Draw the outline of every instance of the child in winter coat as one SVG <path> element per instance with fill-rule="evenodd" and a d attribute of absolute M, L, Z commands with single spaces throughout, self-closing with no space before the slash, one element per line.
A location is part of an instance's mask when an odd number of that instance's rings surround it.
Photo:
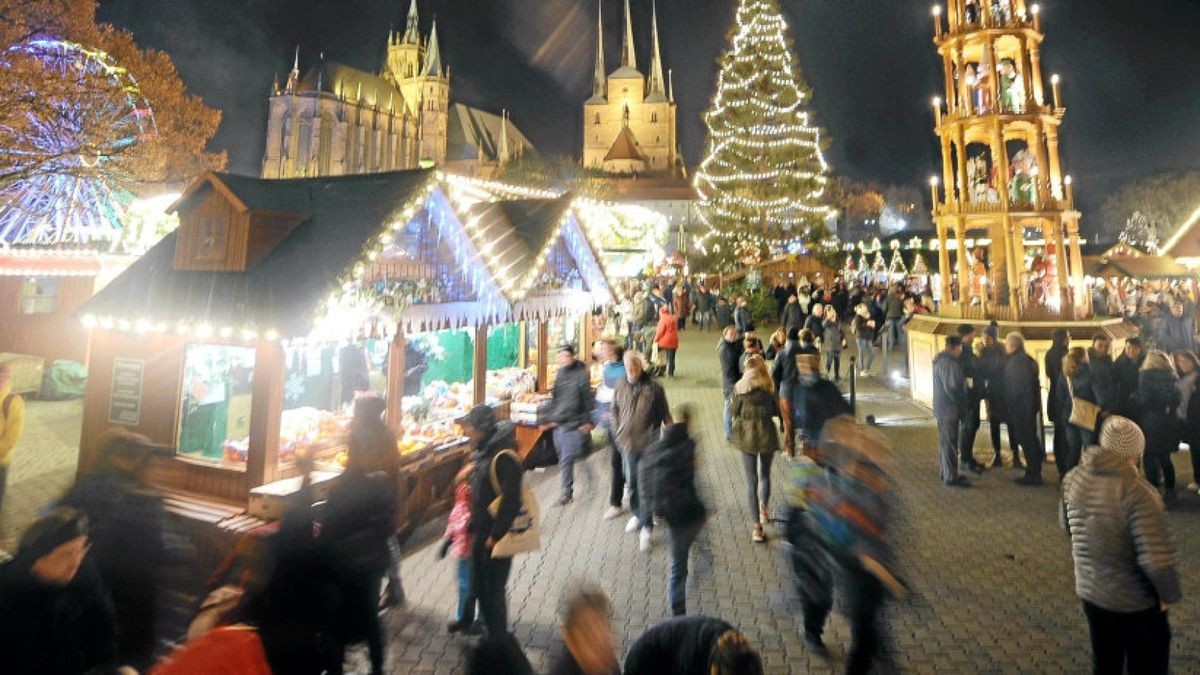
<path fill-rule="evenodd" d="M 472 536 L 469 529 L 471 516 L 471 493 L 469 479 L 473 467 L 469 463 L 456 475 L 455 500 L 449 516 L 441 547 L 438 554 L 439 559 L 444 558 L 449 551 L 458 560 L 458 576 L 459 600 L 455 620 L 448 624 L 447 629 L 450 633 L 470 631 L 475 620 L 476 597 L 473 592 L 471 575 L 472 565 Z"/>

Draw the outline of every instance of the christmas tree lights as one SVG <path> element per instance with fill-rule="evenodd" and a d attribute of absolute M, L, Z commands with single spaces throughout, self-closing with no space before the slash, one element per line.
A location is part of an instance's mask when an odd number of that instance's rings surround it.
<path fill-rule="evenodd" d="M 699 247 L 714 254 L 720 263 L 756 261 L 796 239 L 820 230 L 829 208 L 822 202 L 828 168 L 822 155 L 820 130 L 812 124 L 804 106 L 810 94 L 797 66 L 777 0 L 740 0 L 729 49 L 721 56 L 716 95 L 704 119 L 709 131 L 707 155 L 696 173 L 695 185 L 701 199 L 699 214 L 710 230 L 700 238 Z"/>

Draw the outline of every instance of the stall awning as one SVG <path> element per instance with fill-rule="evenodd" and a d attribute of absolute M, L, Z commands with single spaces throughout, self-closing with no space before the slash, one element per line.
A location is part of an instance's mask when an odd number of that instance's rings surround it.
<path fill-rule="evenodd" d="M 1172 258 L 1164 256 L 1142 256 L 1138 257 L 1117 257 L 1104 259 L 1088 268 L 1086 274 L 1093 277 L 1143 279 L 1197 279 L 1197 273 L 1178 264 Z"/>

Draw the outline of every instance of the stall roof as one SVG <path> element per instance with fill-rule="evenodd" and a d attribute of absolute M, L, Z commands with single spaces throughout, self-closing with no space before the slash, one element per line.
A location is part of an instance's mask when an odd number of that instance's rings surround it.
<path fill-rule="evenodd" d="M 1178 278 L 1195 279 L 1197 274 L 1175 262 L 1172 258 L 1165 256 L 1143 256 L 1139 257 L 1116 257 L 1102 260 L 1097 264 L 1088 268 L 1087 275 L 1095 277 L 1112 277 L 1142 279 L 1167 279 Z"/>
<path fill-rule="evenodd" d="M 376 174 L 287 180 L 268 180 L 212 172 L 192 186 L 172 209 L 180 208 L 207 186 L 222 192 L 240 210 L 292 213 L 304 216 L 304 221 L 247 271 L 176 271 L 173 266 L 177 231 L 168 235 L 80 308 L 81 315 L 142 318 L 155 322 L 196 324 L 201 321 L 215 327 L 254 327 L 278 330 L 285 336 L 307 335 L 318 306 L 342 274 L 359 259 L 367 245 L 415 199 L 423 197 L 435 184 L 431 169 Z"/>

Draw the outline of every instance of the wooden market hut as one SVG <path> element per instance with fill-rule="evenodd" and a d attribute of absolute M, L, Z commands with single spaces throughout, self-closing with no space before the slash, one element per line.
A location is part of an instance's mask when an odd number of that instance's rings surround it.
<path fill-rule="evenodd" d="M 474 354 L 455 355 L 473 363 L 473 404 L 485 401 L 488 326 L 519 320 L 535 324 L 534 336 L 546 336 L 548 319 L 585 312 L 612 300 L 612 289 L 567 198 L 456 205 L 433 171 L 419 170 L 379 174 L 273 181 L 211 172 L 195 182 L 173 206 L 182 224 L 81 308 L 81 319 L 91 330 L 89 377 L 82 430 L 79 469 L 86 472 L 96 465 L 97 439 L 109 426 L 123 426 L 182 451 L 155 473 L 176 512 L 211 523 L 246 523 L 246 505 L 262 487 L 295 476 L 295 468 L 281 439 L 285 400 L 295 385 L 297 362 L 327 374 L 337 361 L 320 347 L 356 337 L 374 338 L 386 346 L 388 422 L 400 429 L 405 385 L 405 337 L 408 333 L 452 328 L 475 330 Z M 243 462 L 199 458 L 182 452 L 183 421 L 209 388 L 186 377 L 193 350 L 212 346 L 238 351 L 235 382 L 224 385 L 226 427 L 246 434 Z M 460 439 L 448 438 L 405 457 L 409 516 L 420 519 L 448 505 L 450 483 L 466 452 Z M 313 436 L 335 435 L 338 427 L 323 418 Z M 545 342 L 539 342 L 538 367 L 545 387 Z"/>

